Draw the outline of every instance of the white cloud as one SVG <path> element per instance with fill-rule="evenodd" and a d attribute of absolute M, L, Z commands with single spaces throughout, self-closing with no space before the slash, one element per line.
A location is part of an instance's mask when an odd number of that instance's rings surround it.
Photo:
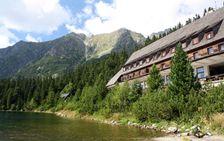
<path fill-rule="evenodd" d="M 18 41 L 18 38 L 11 32 L 6 28 L 4 27 L 0 27 L 0 48 L 4 48 L 10 46 L 14 44 Z"/>
<path fill-rule="evenodd" d="M 83 9 L 83 12 L 87 15 L 91 15 L 93 11 L 92 8 L 93 7 L 89 5 L 87 6 Z"/>
<path fill-rule="evenodd" d="M 90 34 L 86 31 L 82 29 L 74 27 L 76 26 L 74 25 L 66 24 L 65 26 L 68 31 L 70 32 L 79 33 L 83 33 L 87 35 L 88 35 Z"/>
<path fill-rule="evenodd" d="M 41 38 L 40 37 L 36 38 L 32 36 L 29 34 L 27 34 L 25 38 L 27 40 L 25 41 L 34 42 L 41 42 Z"/>
<path fill-rule="evenodd" d="M 170 0 L 168 1 L 160 0 L 114 0 L 111 4 L 101 1 L 97 2 L 94 6 L 96 14 L 90 17 L 84 21 L 84 26 L 82 30 L 85 30 L 93 34 L 97 34 L 101 33 L 110 32 L 118 29 L 123 27 L 142 33 L 146 36 L 151 34 L 153 32 L 157 32 L 176 25 L 179 22 L 185 23 L 185 22 L 189 17 L 192 18 L 196 14 L 202 14 L 204 9 L 210 6 L 215 8 L 215 2 L 212 0 L 207 1 L 203 0 Z M 216 0 L 217 5 L 218 7 L 222 6 L 222 0 Z"/>
<path fill-rule="evenodd" d="M 24 32 L 32 32 L 45 34 L 49 34 L 58 29 L 58 27 L 66 23 L 70 22 L 71 16 L 70 11 L 66 9 L 60 5 L 59 0 L 8 0 L 6 1 L 1 1 L 0 10 L 0 24 L 5 26 L 6 28 Z"/>
<path fill-rule="evenodd" d="M 94 3 L 95 0 L 85 0 L 86 5 L 87 4 L 91 4 Z"/>
<path fill-rule="evenodd" d="M 101 1 L 95 4 L 96 10 L 97 15 L 103 19 L 104 20 L 106 20 L 112 18 L 113 15 L 116 11 L 116 6 L 112 4 L 105 3 Z"/>

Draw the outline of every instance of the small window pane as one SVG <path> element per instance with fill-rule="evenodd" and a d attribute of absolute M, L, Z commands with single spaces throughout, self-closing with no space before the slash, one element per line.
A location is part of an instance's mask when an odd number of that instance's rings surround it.
<path fill-rule="evenodd" d="M 171 52 L 174 53 L 175 52 L 175 48 L 176 47 L 172 48 Z"/>
<path fill-rule="evenodd" d="M 186 42 L 184 43 L 182 43 L 182 48 L 186 48 Z"/>
<path fill-rule="evenodd" d="M 146 63 L 149 63 L 150 62 L 150 58 L 147 58 L 146 61 Z"/>
<path fill-rule="evenodd" d="M 206 37 L 207 39 L 211 39 L 213 37 L 213 33 L 212 32 L 208 32 L 210 33 L 207 33 Z"/>
<path fill-rule="evenodd" d="M 220 46 L 220 50 L 223 51 L 224 51 L 224 44 L 221 44 Z"/>
<path fill-rule="evenodd" d="M 199 44 L 199 40 L 198 37 L 194 38 L 192 41 L 193 45 L 197 44 L 198 42 Z"/>
<path fill-rule="evenodd" d="M 201 67 L 196 69 L 197 77 L 200 78 L 204 78 L 204 69 L 205 68 Z"/>
<path fill-rule="evenodd" d="M 210 54 L 214 53 L 214 49 L 211 47 L 209 47 L 208 50 L 208 54 Z"/>
<path fill-rule="evenodd" d="M 200 54 L 197 52 L 193 53 L 194 60 L 195 59 L 196 59 L 200 58 Z"/>
<path fill-rule="evenodd" d="M 204 68 L 197 68 L 197 73 L 199 73 L 204 72 Z"/>

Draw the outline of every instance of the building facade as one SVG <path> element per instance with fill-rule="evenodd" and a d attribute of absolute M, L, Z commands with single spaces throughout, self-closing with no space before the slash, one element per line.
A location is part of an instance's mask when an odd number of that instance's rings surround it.
<path fill-rule="evenodd" d="M 140 82 L 143 87 L 144 87 L 151 68 L 153 64 L 155 64 L 163 77 L 165 83 L 169 83 L 169 75 L 170 71 L 171 59 L 175 52 L 175 48 L 178 43 L 181 43 L 183 48 L 185 52 L 187 52 L 188 57 L 191 62 L 197 76 L 202 82 L 210 80 L 214 82 L 214 83 L 218 83 L 224 79 L 224 20 L 224 8 L 221 8 L 197 20 L 162 38 L 151 44 L 133 53 L 117 74 L 107 83 L 107 87 L 112 87 L 118 83 L 122 83 L 125 81 L 132 83 L 136 80 Z"/>

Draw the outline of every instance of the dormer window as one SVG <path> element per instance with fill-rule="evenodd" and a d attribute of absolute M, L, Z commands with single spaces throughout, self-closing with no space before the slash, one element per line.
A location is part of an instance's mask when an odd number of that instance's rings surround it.
<path fill-rule="evenodd" d="M 171 53 L 175 53 L 175 48 L 174 46 L 171 50 Z"/>
<path fill-rule="evenodd" d="M 123 71 L 126 71 L 126 67 L 125 68 L 124 66 Z"/>
<path fill-rule="evenodd" d="M 148 58 L 146 58 L 146 63 L 149 63 L 150 61 L 150 59 Z"/>
<path fill-rule="evenodd" d="M 192 43 L 194 45 L 199 43 L 199 38 L 197 37 L 195 38 L 193 38 Z"/>
<path fill-rule="evenodd" d="M 187 46 L 186 42 L 182 43 L 182 48 L 186 48 Z"/>
<path fill-rule="evenodd" d="M 159 56 L 160 55 L 156 54 L 153 56 L 153 60 L 157 60 Z"/>
<path fill-rule="evenodd" d="M 206 39 L 208 40 L 212 38 L 213 38 L 213 32 L 212 31 L 207 33 L 206 34 Z"/>
<path fill-rule="evenodd" d="M 135 62 L 133 65 L 134 69 L 137 65 Z"/>
<path fill-rule="evenodd" d="M 143 60 L 142 60 L 140 61 L 139 62 L 140 67 L 143 63 Z"/>
<path fill-rule="evenodd" d="M 165 57 L 167 53 L 167 51 L 163 51 L 162 56 L 163 57 Z"/>

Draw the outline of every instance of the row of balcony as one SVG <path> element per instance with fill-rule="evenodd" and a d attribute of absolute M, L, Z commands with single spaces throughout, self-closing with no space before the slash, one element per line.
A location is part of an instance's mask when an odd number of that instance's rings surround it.
<path fill-rule="evenodd" d="M 196 61 L 198 59 L 209 56 L 215 54 L 215 53 L 224 52 L 224 43 L 220 43 L 212 46 L 203 48 L 195 52 L 192 52 L 188 54 L 188 56 L 189 60 L 194 61 Z M 141 77 L 149 74 L 151 66 L 147 66 L 147 67 L 142 68 L 138 70 L 132 72 L 124 75 L 121 77 L 121 81 L 129 80 Z M 169 69 L 171 64 L 171 60 L 169 60 L 160 63 L 156 65 L 159 70 L 162 71 L 162 70 Z"/>

